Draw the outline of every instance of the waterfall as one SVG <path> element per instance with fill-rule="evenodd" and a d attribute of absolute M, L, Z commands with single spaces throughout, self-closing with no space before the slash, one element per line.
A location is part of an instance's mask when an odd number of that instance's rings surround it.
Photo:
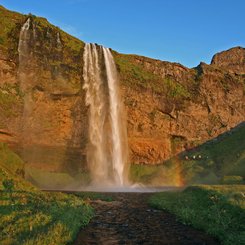
<path fill-rule="evenodd" d="M 89 107 L 89 142 L 87 148 L 87 160 L 92 177 L 93 184 L 98 185 L 111 185 L 122 186 L 126 184 L 127 180 L 127 140 L 126 125 L 123 110 L 123 104 L 120 95 L 116 68 L 113 57 L 109 49 L 104 47 L 93 44 L 86 44 L 84 51 L 84 71 L 83 69 L 84 85 L 83 87 L 86 91 L 86 103 Z"/>
<path fill-rule="evenodd" d="M 18 46 L 19 60 L 19 64 L 22 65 L 24 61 L 25 63 L 25 58 L 27 58 L 29 51 L 29 42 L 28 42 L 30 38 L 29 35 L 30 22 L 30 18 L 27 19 L 27 20 L 21 28 L 19 40 Z"/>
<path fill-rule="evenodd" d="M 28 18 L 21 28 L 20 33 L 18 46 L 19 62 L 18 73 L 18 77 L 20 89 L 23 93 L 24 94 L 23 101 L 23 110 L 21 127 L 22 137 L 23 142 L 26 142 L 28 137 L 29 137 L 31 129 L 30 124 L 31 124 L 30 120 L 30 116 L 32 111 L 32 99 L 31 88 L 32 84 L 35 80 L 35 74 L 31 71 L 32 66 L 31 64 L 33 61 L 31 57 L 30 46 L 31 37 L 30 26 L 31 22 L 30 18 Z"/>

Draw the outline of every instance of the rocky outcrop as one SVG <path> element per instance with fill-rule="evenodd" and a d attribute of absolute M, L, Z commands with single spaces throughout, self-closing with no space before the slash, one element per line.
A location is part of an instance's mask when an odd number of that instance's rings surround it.
<path fill-rule="evenodd" d="M 224 69 L 230 72 L 236 73 L 239 74 L 245 74 L 245 48 L 239 47 L 235 47 L 230 49 L 229 50 L 218 53 L 212 58 L 211 65 L 213 65 Z"/>
<path fill-rule="evenodd" d="M 84 43 L 50 24 L 44 19 L 30 15 L 26 16 L 11 12 L 1 7 L 0 14 L 0 28 L 5 31 L 0 33 L 0 140 L 4 141 L 21 143 L 25 145 L 37 145 L 57 147 L 63 150 L 62 156 L 65 166 L 72 169 L 80 168 L 81 162 L 77 159 L 85 159 L 84 155 L 86 151 L 88 119 L 87 107 L 85 105 L 85 93 L 82 87 L 83 83 L 82 73 L 84 64 L 82 60 Z M 243 74 L 245 70 L 243 48 L 234 48 L 214 56 L 211 66 L 201 62 L 198 67 L 190 69 L 180 64 L 167 62 L 134 55 L 125 55 L 112 51 L 116 63 L 121 82 L 121 89 L 126 109 L 131 163 L 158 164 L 183 150 L 191 148 L 208 140 L 244 121 L 245 109 L 244 84 L 245 78 Z M 29 17 L 30 25 L 28 43 L 28 53 L 26 65 L 20 69 L 21 66 L 18 51 L 20 29 Z M 69 161 L 74 148 L 76 155 L 76 161 Z"/>

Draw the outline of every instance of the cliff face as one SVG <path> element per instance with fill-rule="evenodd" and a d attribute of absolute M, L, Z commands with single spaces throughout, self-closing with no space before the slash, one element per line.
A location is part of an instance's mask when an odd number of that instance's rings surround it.
<path fill-rule="evenodd" d="M 244 92 L 245 74 L 244 49 L 238 47 L 215 55 L 210 66 L 202 63 L 196 68 L 190 69 L 176 63 L 165 62 L 135 55 L 124 55 L 113 51 L 121 82 L 121 90 L 126 108 L 130 154 L 130 162 L 152 164 L 161 163 L 173 155 L 197 145 L 233 127 L 245 119 L 245 101 Z M 87 139 L 88 115 L 84 100 L 85 94 L 83 88 L 83 53 L 84 43 L 48 23 L 45 19 L 32 16 L 26 16 L 11 12 L 1 7 L 0 12 L 0 141 L 21 143 L 27 145 L 41 145 L 64 148 L 64 157 L 68 157 L 65 161 L 69 165 L 71 153 L 76 149 L 80 152 L 76 161 L 84 157 Z M 21 29 L 29 17 L 30 25 L 25 41 L 27 45 L 23 57 L 18 50 Z"/>
<path fill-rule="evenodd" d="M 124 94 L 125 102 L 128 112 L 128 124 L 129 140 L 132 152 L 132 161 L 140 163 L 160 163 L 165 159 L 176 153 L 193 147 L 229 129 L 244 120 L 244 80 L 243 74 L 236 74 L 220 68 L 215 65 L 209 65 L 202 63 L 197 67 L 193 69 L 189 69 L 178 64 L 149 59 L 144 57 L 116 55 L 116 60 L 121 77 Z"/>
<path fill-rule="evenodd" d="M 237 48 L 232 48 L 226 51 L 225 51 L 215 54 L 211 62 L 211 65 L 225 69 L 229 71 L 230 72 L 240 74 L 245 74 L 245 49 L 241 47 L 235 47 Z"/>
<path fill-rule="evenodd" d="M 45 19 L 32 16 L 23 16 L 17 13 L 11 12 L 1 8 L 0 13 L 1 19 L 6 20 L 1 22 L 1 30 L 7 30 L 6 33 L 1 32 L 0 61 L 0 72 L 1 80 L 0 108 L 1 112 L 0 121 L 0 128 L 10 134 L 15 136 L 17 141 L 22 141 L 26 144 L 66 145 L 68 141 L 70 145 L 82 145 L 82 137 L 76 137 L 76 133 L 82 135 L 82 131 L 87 131 L 81 127 L 86 127 L 86 118 L 82 118 L 82 114 L 86 114 L 86 109 L 84 105 L 84 92 L 81 88 L 82 68 L 82 58 L 84 43 L 70 36 L 62 31 L 58 28 L 51 25 Z M 29 17 L 30 25 L 27 35 L 23 35 L 23 50 L 18 50 L 21 28 Z"/>

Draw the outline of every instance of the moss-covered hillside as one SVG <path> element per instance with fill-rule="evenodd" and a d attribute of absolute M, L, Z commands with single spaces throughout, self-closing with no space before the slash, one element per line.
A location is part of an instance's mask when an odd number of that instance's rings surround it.
<path fill-rule="evenodd" d="M 178 186 L 194 184 L 245 184 L 245 124 L 243 123 L 235 128 L 218 137 L 192 149 L 184 152 L 172 158 L 161 165 L 156 166 L 138 165 L 133 165 L 131 168 L 131 177 L 134 181 L 143 183 L 149 185 L 180 185 Z M 176 146 L 179 142 L 175 140 Z"/>

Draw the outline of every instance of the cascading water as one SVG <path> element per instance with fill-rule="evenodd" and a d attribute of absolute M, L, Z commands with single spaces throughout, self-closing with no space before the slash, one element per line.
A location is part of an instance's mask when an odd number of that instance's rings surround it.
<path fill-rule="evenodd" d="M 27 19 L 27 20 L 21 28 L 18 47 L 19 58 L 19 62 L 21 66 L 23 62 L 23 59 L 25 62 L 25 58 L 28 56 L 29 50 L 29 44 L 28 42 L 30 38 L 29 32 L 30 24 L 30 18 Z"/>
<path fill-rule="evenodd" d="M 23 106 L 22 123 L 21 128 L 22 126 L 22 135 L 23 141 L 24 143 L 27 139 L 30 132 L 30 120 L 29 120 L 32 109 L 32 99 L 31 90 L 30 88 L 33 81 L 35 80 L 33 72 L 31 72 L 31 63 L 32 61 L 30 51 L 30 43 L 31 37 L 30 26 L 31 22 L 30 18 L 28 18 L 21 28 L 18 46 L 19 62 L 18 73 L 18 77 L 20 88 L 24 95 L 23 100 Z"/>
<path fill-rule="evenodd" d="M 118 85 L 117 72 L 113 57 L 109 49 L 93 44 L 86 44 L 84 51 L 84 88 L 86 91 L 86 103 L 89 107 L 89 143 L 87 149 L 87 159 L 92 177 L 93 184 L 99 186 L 103 185 L 104 186 L 112 185 L 117 186 L 124 186 L 127 182 L 127 141 L 126 124 L 124 119 L 123 106 L 120 96 Z"/>

